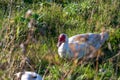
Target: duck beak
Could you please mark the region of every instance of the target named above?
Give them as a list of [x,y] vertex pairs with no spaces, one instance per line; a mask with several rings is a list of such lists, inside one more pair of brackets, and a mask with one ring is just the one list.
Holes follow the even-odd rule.
[[58,48],[61,44],[61,42],[58,42],[57,45]]

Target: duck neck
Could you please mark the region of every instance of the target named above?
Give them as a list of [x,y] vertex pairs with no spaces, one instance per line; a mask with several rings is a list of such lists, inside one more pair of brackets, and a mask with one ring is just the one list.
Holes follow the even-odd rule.
[[70,50],[68,41],[67,41],[63,43],[62,43],[60,47],[58,48],[58,52],[61,58],[62,57],[71,58],[72,57],[71,54],[72,54]]

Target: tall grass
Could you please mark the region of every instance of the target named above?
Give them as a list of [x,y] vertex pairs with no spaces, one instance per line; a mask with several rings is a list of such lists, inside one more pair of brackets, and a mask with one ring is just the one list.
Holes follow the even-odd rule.
[[[25,70],[33,70],[37,72],[43,76],[45,80],[91,80],[95,79],[96,80],[113,79],[117,80],[119,78],[120,74],[120,73],[115,71],[116,69],[120,68],[118,64],[120,60],[117,60],[116,63],[112,63],[113,61],[108,62],[107,58],[111,57],[117,53],[120,47],[118,47],[120,44],[120,12],[119,7],[120,9],[120,4],[119,0],[110,0],[107,2],[103,0],[92,0],[74,1],[72,2],[68,1],[64,2],[55,1],[57,2],[52,1],[48,1],[42,2],[36,0],[36,1],[29,2],[23,1],[16,1],[18,2],[13,1],[11,15],[10,19],[9,16],[8,18],[10,11],[10,1],[6,1],[4,6],[4,2],[3,4],[2,2],[2,7],[0,10],[0,23],[0,45],[0,51],[1,49],[0,56],[0,73],[1,79],[6,80],[10,80],[13,78],[13,74],[19,71],[22,71],[21,67],[21,63],[25,66]],[[69,37],[74,35],[76,34],[92,32],[95,33],[99,33],[102,27],[103,27],[107,28],[110,32],[110,36],[107,42],[103,45],[102,49],[105,55],[104,60],[106,60],[104,63],[99,65],[99,68],[104,71],[100,71],[96,72],[94,68],[95,67],[92,67],[93,62],[91,62],[86,65],[77,65],[75,62],[66,60],[67,59],[61,59],[57,54],[57,49],[56,45],[57,41],[57,38],[60,33],[64,33],[68,34]],[[37,21],[38,25],[38,26],[35,30],[35,37],[37,41],[37,43],[32,42],[32,41],[28,44],[27,49],[27,51],[24,55],[22,52],[20,46],[21,43],[26,41],[27,39],[29,28],[27,27],[28,25],[29,20],[25,19],[25,12],[29,9],[33,10],[33,14],[32,18],[33,18]],[[26,63],[22,63],[23,59],[24,59],[23,56],[28,57],[26,58],[30,60],[30,65]],[[38,29],[42,29],[42,27],[45,33],[43,37],[40,33]],[[4,8],[6,8],[5,14],[3,14]],[[110,43],[109,48],[107,45],[108,41]],[[109,49],[110,46],[113,49]],[[6,4],[8,7],[5,6]],[[32,69],[31,68],[32,65]]]

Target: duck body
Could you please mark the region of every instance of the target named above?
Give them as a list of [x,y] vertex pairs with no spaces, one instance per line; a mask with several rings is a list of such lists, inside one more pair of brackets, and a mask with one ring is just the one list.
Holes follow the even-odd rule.
[[61,45],[58,49],[58,53],[60,56],[61,57],[65,57],[69,59],[73,58],[73,57],[77,56],[78,59],[82,58],[82,57],[88,53],[89,49],[89,48],[88,44],[84,43],[78,44],[80,43],[65,43],[61,44]]
[[[70,39],[68,39],[66,34],[62,34],[59,36],[65,36],[66,38],[61,44],[61,40],[58,41],[58,53],[60,57],[64,57],[69,59],[74,57],[77,56],[77,58],[80,58],[87,54],[89,49],[88,47],[89,47],[87,43],[79,43],[76,41],[69,41],[71,42],[67,41]],[[71,40],[72,40],[72,39],[71,38]],[[64,41],[65,41],[65,42],[64,43]]]
[[18,79],[23,80],[42,80],[42,77],[38,74],[34,72],[26,71],[24,72],[19,72],[15,74],[17,76],[17,80],[20,80]]
[[[108,34],[104,34],[104,38],[102,40],[101,38],[101,34],[89,33],[84,34],[80,34],[73,36],[69,38],[68,38],[66,34],[63,33],[62,35],[61,33],[58,39],[58,45],[57,43],[58,49],[58,53],[60,57],[68,58],[72,58],[76,56],[80,59],[81,58],[88,54],[92,54],[96,52],[103,44],[107,39],[108,38]],[[78,41],[82,38],[86,38],[86,41],[82,42]]]

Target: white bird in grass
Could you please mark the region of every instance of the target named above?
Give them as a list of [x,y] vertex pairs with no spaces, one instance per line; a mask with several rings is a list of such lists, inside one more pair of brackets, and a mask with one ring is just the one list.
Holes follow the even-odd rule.
[[76,58],[80,59],[85,56],[88,55],[89,55],[89,57],[95,56],[94,55],[94,54],[104,43],[108,38],[108,32],[104,32],[104,33],[97,34],[93,33],[80,34],[73,36],[69,38],[68,38],[66,34],[63,33],[59,35],[58,40],[57,46],[58,48],[58,53],[60,57],[64,57],[70,59],[75,57]]
[[15,74],[15,75],[17,79],[18,80],[43,80],[41,76],[38,74],[34,72],[26,71],[22,72],[19,72]]

